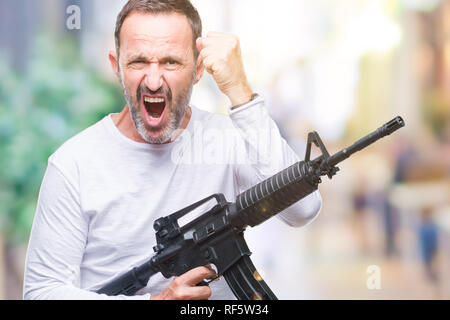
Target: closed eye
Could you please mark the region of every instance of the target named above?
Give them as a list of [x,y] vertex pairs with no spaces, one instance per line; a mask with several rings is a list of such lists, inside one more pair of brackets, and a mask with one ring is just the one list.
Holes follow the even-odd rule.
[[164,60],[160,61],[165,67],[169,69],[173,69],[177,68],[182,64],[179,61],[172,58],[168,58],[166,59],[162,59]]
[[144,60],[136,60],[132,61],[128,64],[131,65],[135,65],[144,64],[147,62]]

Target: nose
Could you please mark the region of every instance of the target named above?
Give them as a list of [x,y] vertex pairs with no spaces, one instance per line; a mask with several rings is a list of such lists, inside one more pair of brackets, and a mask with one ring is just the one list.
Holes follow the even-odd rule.
[[145,78],[145,83],[149,90],[156,91],[160,89],[163,84],[163,74],[159,67],[159,63],[151,63],[146,73]]

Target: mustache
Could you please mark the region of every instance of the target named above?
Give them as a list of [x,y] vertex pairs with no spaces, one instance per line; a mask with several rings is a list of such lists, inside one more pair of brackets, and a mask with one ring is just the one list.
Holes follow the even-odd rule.
[[138,101],[140,101],[141,97],[143,94],[147,94],[154,95],[161,94],[166,96],[169,102],[172,100],[172,93],[170,89],[170,88],[164,86],[164,85],[157,90],[156,91],[152,90],[151,90],[144,85],[142,84],[138,87],[137,91],[137,95],[136,96]]

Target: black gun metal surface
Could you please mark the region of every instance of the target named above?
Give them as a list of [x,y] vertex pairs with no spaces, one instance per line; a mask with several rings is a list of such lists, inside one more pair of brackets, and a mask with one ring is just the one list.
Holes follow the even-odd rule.
[[[218,277],[223,275],[238,300],[263,299],[278,299],[260,276],[250,259],[251,252],[246,244],[243,234],[247,226],[255,226],[265,221],[318,189],[318,184],[322,181],[321,176],[327,175],[330,179],[339,169],[336,165],[353,154],[405,125],[403,119],[398,116],[373,132],[346,148],[330,156],[316,131],[309,133],[305,159],[296,163],[238,195],[234,203],[227,202],[223,194],[214,194],[172,214],[158,219],[154,223],[157,243],[154,248],[155,254],[143,264],[119,276],[97,291],[108,295],[132,295],[147,285],[149,278],[156,273],[160,272],[167,278],[180,275],[195,267],[215,264]],[[178,219],[213,199],[217,202],[214,207],[180,228]],[[314,160],[310,159],[312,143],[321,150],[321,155]]]

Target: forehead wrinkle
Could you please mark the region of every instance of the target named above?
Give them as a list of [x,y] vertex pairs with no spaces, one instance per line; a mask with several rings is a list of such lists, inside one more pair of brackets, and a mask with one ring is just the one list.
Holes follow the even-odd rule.
[[126,46],[124,46],[125,55],[127,62],[137,58],[144,58],[150,60],[154,58],[160,60],[166,58],[174,58],[183,61],[187,61],[192,53],[192,49],[189,45],[187,48],[175,48],[171,46],[161,45],[149,45],[143,44],[143,41],[139,41],[138,45],[135,47],[129,48]]
[[[180,16],[178,14],[160,15],[133,13],[124,22],[121,32],[126,34],[122,35],[123,43],[121,47],[125,52],[125,56],[134,55],[138,53],[146,56],[159,55],[171,52],[173,56],[177,56],[184,59],[193,53],[192,32],[185,16],[181,16],[181,23],[179,20]],[[175,25],[182,27],[186,25],[187,28],[183,28],[181,32],[179,28],[167,28],[168,23],[172,23],[173,19],[178,17]],[[162,22],[166,28],[154,29],[156,23],[160,23],[162,18],[170,18]],[[151,16],[157,19],[154,21],[146,20]],[[156,30],[154,34],[148,30],[152,30]],[[182,31],[186,30],[187,34]],[[138,28],[138,25],[143,26]]]

